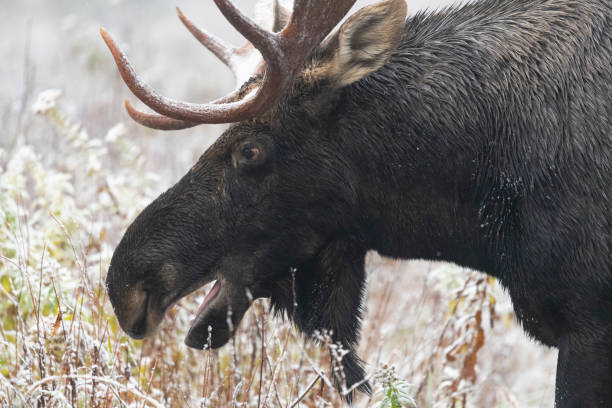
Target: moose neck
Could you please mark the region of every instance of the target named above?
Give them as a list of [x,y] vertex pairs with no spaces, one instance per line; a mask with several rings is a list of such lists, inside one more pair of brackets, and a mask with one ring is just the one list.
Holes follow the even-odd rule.
[[[345,128],[346,136],[341,138],[345,145],[344,150],[353,152],[354,168],[359,175],[359,204],[360,233],[369,248],[389,257],[447,261],[492,273],[491,269],[496,262],[488,257],[486,237],[482,232],[479,210],[481,201],[477,189],[478,162],[483,159],[476,148],[476,138],[485,136],[465,130],[461,135],[453,125],[450,112],[423,104],[424,96],[414,89],[408,99],[405,90],[398,87],[391,93],[367,96],[372,89],[362,89],[360,122]],[[355,138],[366,141],[365,145],[358,143],[359,151],[355,151]],[[468,100],[457,103],[457,108],[468,104]]]
[[[518,87],[536,86],[525,82],[519,63],[511,59],[524,45],[512,43],[512,29],[504,31],[492,24],[496,19],[504,20],[503,14],[466,22],[462,17],[475,15],[464,9],[445,20],[445,14],[415,17],[408,21],[402,43],[390,61],[380,70],[345,89],[345,101],[340,110],[339,139],[343,150],[351,153],[360,182],[360,232],[369,247],[391,257],[450,261],[499,276],[504,274],[499,267],[512,249],[507,247],[518,215],[516,207],[523,184],[530,177],[520,169],[538,161],[538,156],[521,151],[521,140],[507,140],[515,134],[504,131],[519,126],[510,119],[515,112],[507,112],[508,100],[520,105],[522,96]],[[512,157],[526,162],[508,161],[500,155],[498,145],[512,152]],[[488,213],[506,214],[493,220]],[[517,75],[514,85],[512,75]]]

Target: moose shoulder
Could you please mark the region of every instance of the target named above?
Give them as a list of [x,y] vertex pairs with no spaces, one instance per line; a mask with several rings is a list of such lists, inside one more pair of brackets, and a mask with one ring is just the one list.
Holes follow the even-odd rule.
[[[170,304],[212,280],[217,281],[201,307],[185,342],[191,347],[220,347],[226,343],[254,298],[269,297],[275,308],[287,311],[305,334],[325,328],[349,350],[343,361],[348,386],[363,380],[364,372],[354,350],[358,340],[365,277],[363,256],[372,249],[391,257],[450,261],[496,276],[509,291],[517,314],[527,333],[545,344],[559,348],[556,399],[557,407],[612,406],[612,64],[612,3],[608,0],[485,0],[433,13],[420,13],[406,20],[405,0],[387,0],[358,11],[327,36],[355,1],[295,0],[292,13],[279,9],[268,31],[241,14],[228,0],[214,0],[222,12],[249,41],[241,48],[231,48],[195,26],[179,10],[179,16],[195,37],[233,69],[237,79],[247,81],[233,93],[210,104],[192,104],[164,98],[138,78],[108,33],[102,32],[123,77],[136,96],[159,114],[141,113],[128,104],[128,112],[139,123],[159,129],[180,129],[204,123],[234,122],[202,156],[196,165],[176,184],[141,212],[116,248],[107,277],[108,293],[123,329],[133,337],[151,336]],[[245,73],[245,66],[258,56],[256,49],[264,56]],[[359,388],[368,391],[365,381]]]

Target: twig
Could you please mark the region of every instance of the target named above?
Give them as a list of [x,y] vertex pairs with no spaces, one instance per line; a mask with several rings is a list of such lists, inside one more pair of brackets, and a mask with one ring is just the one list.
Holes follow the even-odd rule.
[[260,375],[260,379],[258,397],[258,408],[262,407],[261,406],[261,398],[263,379],[263,373],[265,361],[265,313],[262,312],[261,319],[262,324],[261,329],[261,340],[262,346],[261,351],[262,353],[261,358]]
[[293,402],[289,407],[290,408],[294,408],[306,395],[316,384],[319,380],[320,379],[322,378],[318,372],[316,376],[313,380],[302,392]]
[[[53,289],[58,305],[58,309],[60,314],[62,313],[61,310],[62,305],[56,289],[55,281],[53,277],[54,276],[51,276],[51,280]],[[60,321],[62,328],[64,338],[64,342],[66,342],[66,331],[63,319],[63,316],[60,320]]]

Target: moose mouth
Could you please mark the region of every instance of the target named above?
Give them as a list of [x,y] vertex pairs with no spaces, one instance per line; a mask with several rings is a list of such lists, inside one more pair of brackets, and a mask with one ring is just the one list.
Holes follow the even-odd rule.
[[253,299],[247,287],[219,278],[215,282],[198,309],[195,317],[184,341],[187,346],[199,349],[216,349],[226,344],[230,339],[245,313],[248,309]]
[[199,307],[196,313],[196,317],[191,321],[192,324],[196,321],[197,317],[215,297],[219,294],[221,285],[220,280],[216,280],[214,283],[213,287],[211,289],[207,294],[204,299],[202,303]]

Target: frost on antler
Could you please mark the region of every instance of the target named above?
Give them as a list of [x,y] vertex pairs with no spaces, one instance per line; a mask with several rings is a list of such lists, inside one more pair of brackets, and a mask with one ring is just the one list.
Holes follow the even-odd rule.
[[229,95],[210,103],[198,104],[174,100],[160,94],[140,79],[131,66],[125,54],[105,30],[101,28],[101,33],[114,58],[123,79],[133,94],[160,115],[139,112],[126,102],[126,108],[133,119],[146,126],[165,130],[186,128],[205,123],[228,123],[249,119],[268,110],[288,88],[311,53],[350,9],[356,0],[342,0],[331,2],[320,0],[296,0],[290,18],[282,30],[273,32],[278,21],[273,22],[272,30],[267,30],[243,14],[228,0],[215,0],[216,5],[227,19],[248,41],[243,47],[238,48],[230,46],[195,25],[177,8],[179,18],[197,39],[231,69],[240,85],[256,74],[262,74],[261,84],[252,92],[233,92]]

